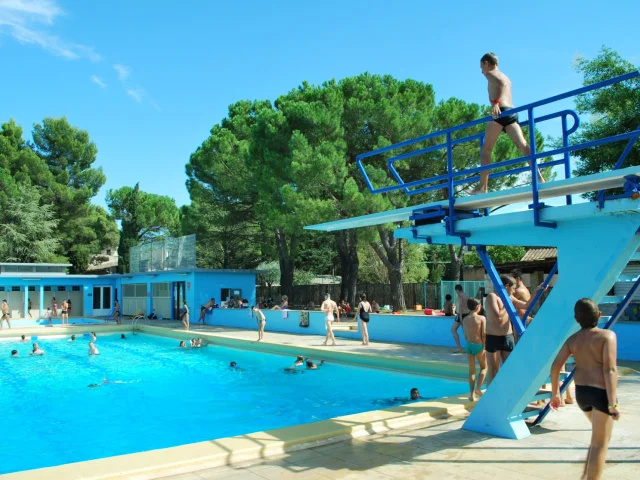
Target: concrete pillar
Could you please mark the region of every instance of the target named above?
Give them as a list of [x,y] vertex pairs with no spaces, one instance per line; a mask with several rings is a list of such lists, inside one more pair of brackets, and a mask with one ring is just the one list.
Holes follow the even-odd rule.
[[45,311],[44,302],[44,286],[42,285],[40,285],[39,314],[40,317],[44,316],[44,309]]

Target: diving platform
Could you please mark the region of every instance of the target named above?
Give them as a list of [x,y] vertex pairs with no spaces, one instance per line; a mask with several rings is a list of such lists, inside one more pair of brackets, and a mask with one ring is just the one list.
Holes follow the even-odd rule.
[[[575,302],[581,298],[590,298],[597,303],[611,300],[605,297],[631,259],[637,259],[640,245],[640,166],[624,165],[640,134],[640,128],[605,138],[573,144],[571,135],[579,128],[579,116],[570,109],[536,117],[533,111],[538,107],[639,77],[640,73],[636,71],[511,110],[507,113],[526,113],[531,152],[526,156],[478,167],[462,169],[454,168],[453,148],[458,144],[477,142],[482,149],[484,133],[461,136],[463,130],[494,121],[491,116],[358,155],[355,160],[370,194],[403,193],[409,196],[422,195],[422,203],[385,212],[372,212],[368,215],[309,226],[305,229],[329,232],[390,224],[396,237],[412,243],[457,244],[475,248],[494,286],[495,293],[500,297],[519,340],[464,424],[463,429],[514,439],[524,438],[531,433],[524,419],[538,415],[535,424],[541,423],[549,410],[548,406],[541,412],[526,409],[532,399],[548,398],[548,392],[539,391],[540,384],[548,383],[550,367],[564,341],[579,328],[572,313]],[[556,272],[560,272],[556,283],[528,327],[519,316],[485,247],[493,245],[557,247],[558,259],[542,286],[546,287]],[[623,142],[611,170],[572,178],[571,156],[579,151]],[[479,173],[492,171],[488,179],[527,173],[531,174],[531,185],[472,196],[457,197],[455,193],[479,181]],[[421,168],[420,155],[440,151],[437,158],[447,158],[441,174],[428,178],[405,181],[395,166],[396,162],[412,166],[400,171],[415,172]],[[535,125],[551,119],[560,119],[562,147],[540,152],[536,151]],[[621,301],[605,328],[613,326],[640,287],[640,278],[632,277],[627,280],[634,283],[629,292]],[[537,168],[562,167],[564,179],[538,184]],[[491,212],[492,208],[516,204],[526,202],[527,207],[523,211]],[[523,318],[527,318],[543,292],[538,290]],[[573,203],[572,194],[590,194],[590,200]],[[447,200],[426,202],[437,191],[443,191]],[[573,377],[572,372],[562,384],[561,391],[567,388]],[[386,164],[389,174],[382,182],[380,172]],[[382,186],[373,186],[370,176],[374,168],[377,175],[372,175]],[[561,200],[552,206],[543,202],[552,198]],[[608,152],[617,150],[609,145]]]
[[[640,166],[634,166],[618,170],[614,170],[590,175],[559,180],[538,185],[539,199],[548,199],[609,189],[622,188],[628,181],[627,177],[634,176],[640,177]],[[410,221],[415,212],[436,207],[448,208],[449,201],[444,201],[423,204],[341,220],[309,226],[304,229],[330,232],[355,228],[375,226],[384,224]],[[533,202],[533,193],[530,186],[524,186],[513,189],[457,198],[455,204],[455,209],[461,211],[472,211],[524,202]]]

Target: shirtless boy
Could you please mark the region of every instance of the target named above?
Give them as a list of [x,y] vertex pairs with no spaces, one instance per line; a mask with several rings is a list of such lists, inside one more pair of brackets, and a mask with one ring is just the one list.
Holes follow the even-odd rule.
[[257,324],[258,328],[258,332],[259,336],[258,341],[262,341],[264,337],[264,330],[266,323],[266,318],[264,314],[256,304],[252,308]]
[[0,331],[3,327],[3,322],[6,321],[8,325],[9,329],[11,329],[10,317],[8,304],[6,300],[2,300],[1,306],[0,327]]
[[[520,152],[524,155],[530,155],[531,151],[518,122],[518,113],[497,118],[500,114],[514,108],[512,96],[512,85],[510,79],[498,69],[498,57],[493,53],[487,53],[480,59],[481,72],[487,78],[489,99],[492,106],[491,111],[494,120],[487,124],[481,155],[481,166],[490,165],[492,151],[500,134],[504,130],[514,143]],[[488,192],[489,170],[480,173],[480,184],[469,194],[479,194]],[[544,179],[538,169],[538,182],[544,183]]]
[[469,297],[464,293],[462,285],[458,284],[454,288],[456,295],[456,317],[452,326],[451,331],[453,337],[457,347],[453,353],[461,353],[464,351],[461,346],[459,335],[457,331],[461,324],[462,320],[469,312],[467,304]]
[[211,297],[210,301],[202,305],[199,317],[197,323],[198,324],[199,324],[201,320],[203,325],[205,324],[205,318],[207,311],[212,310],[214,305],[215,305],[215,299]]
[[[479,315],[481,305],[479,301],[473,297],[468,300],[468,308],[470,312],[464,319],[462,323],[462,328],[466,343],[464,348],[467,355],[469,370],[469,379],[470,393],[469,400],[473,401],[482,396],[482,386],[485,379],[487,368],[487,364],[485,352],[486,320],[484,316]],[[480,366],[480,371],[476,387],[476,368],[475,363],[476,357]]]
[[575,372],[576,398],[578,405],[585,413],[592,425],[591,442],[584,468],[583,479],[600,479],[606,462],[606,455],[613,427],[613,421],[620,418],[617,401],[617,368],[616,364],[617,340],[614,331],[597,328],[600,314],[597,304],[590,299],[584,298],[575,303],[574,312],[576,321],[580,324],[581,330],[569,337],[560,350],[551,368],[552,391],[551,407],[556,409],[562,404],[560,392],[559,375],[562,367],[571,355],[574,356],[576,367]]
[[118,301],[116,298],[114,306],[114,318],[117,324],[119,325],[121,324],[120,311],[120,306]]
[[[505,362],[515,346],[515,342],[512,325],[505,307],[499,296],[495,292],[491,292],[487,296],[485,308],[486,318],[486,339],[485,348],[487,353],[488,373],[488,380],[487,384],[489,385],[500,369],[501,363]],[[530,302],[523,302],[514,297],[515,285],[515,281],[512,276],[501,275],[500,279],[516,309],[527,309]]]
[[334,311],[337,316],[338,321],[340,318],[339,310],[336,302],[330,299],[330,294],[326,293],[324,298],[325,298],[321,306],[321,310],[325,315],[325,322],[327,333],[325,341],[324,340],[323,345],[327,345],[328,340],[331,339],[333,343],[331,345],[336,346],[335,337],[332,330],[332,324],[334,320]]

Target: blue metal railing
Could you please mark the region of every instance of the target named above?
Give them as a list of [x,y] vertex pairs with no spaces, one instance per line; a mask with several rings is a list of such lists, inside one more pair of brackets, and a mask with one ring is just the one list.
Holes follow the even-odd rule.
[[[530,155],[465,170],[454,171],[453,160],[453,146],[478,140],[482,148],[485,133],[479,133],[455,139],[451,136],[456,132],[493,121],[493,117],[489,116],[436,132],[361,154],[356,157],[356,163],[371,193],[375,194],[403,190],[408,196],[448,188],[450,216],[453,222],[455,198],[454,187],[479,181],[478,173],[522,163],[529,160],[530,167],[521,167],[489,174],[489,179],[531,171],[532,177],[533,205],[535,225],[556,226],[552,224],[539,221],[540,210],[544,205],[539,203],[537,169],[563,165],[566,178],[571,177],[570,156],[572,152],[624,140],[630,141],[618,163],[622,162],[640,135],[640,129],[618,135],[576,145],[570,145],[569,136],[579,128],[579,118],[573,110],[565,110],[535,118],[533,113],[535,108],[635,78],[640,77],[640,72],[635,71],[526,105],[512,109],[499,116],[501,117],[527,111],[528,117]],[[446,148],[447,166],[446,173],[432,177],[405,182],[394,166],[396,162]],[[445,141],[436,145],[397,155],[387,160],[387,166],[398,184],[377,188],[373,186],[362,162],[366,158],[383,154],[419,143],[436,139],[445,136]],[[561,117],[562,131],[562,147],[543,152],[536,152],[535,124]],[[538,164],[537,159],[562,155],[563,159],[550,161]],[[568,116],[574,119],[573,125],[569,128],[567,122]],[[567,204],[571,203],[570,195],[566,195]],[[419,189],[415,188],[426,184],[434,184]]]

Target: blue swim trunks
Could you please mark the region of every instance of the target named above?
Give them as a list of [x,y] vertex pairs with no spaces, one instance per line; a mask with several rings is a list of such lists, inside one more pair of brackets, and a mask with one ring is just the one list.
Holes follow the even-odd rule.
[[465,348],[465,352],[470,355],[474,356],[482,352],[484,347],[482,344],[468,343],[466,343]]

